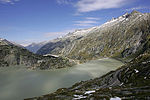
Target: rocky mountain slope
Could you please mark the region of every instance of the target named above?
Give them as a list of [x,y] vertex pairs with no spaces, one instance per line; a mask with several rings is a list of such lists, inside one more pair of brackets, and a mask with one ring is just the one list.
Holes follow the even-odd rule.
[[[140,55],[128,63],[118,69],[114,71],[112,71],[101,77],[86,81],[82,81],[76,84],[69,88],[63,88],[59,89],[55,92],[50,94],[39,97],[31,98],[25,100],[111,100],[111,98],[114,98],[114,100],[149,100],[150,98],[150,53],[150,45],[149,43],[149,48],[145,53]],[[150,44],[150,39],[149,42]]]
[[119,17],[105,23],[103,25],[84,30],[79,30],[69,34],[62,38],[60,38],[52,42],[50,42],[45,45],[40,49],[36,52],[39,54],[49,54],[47,53],[58,55],[65,56],[69,58],[79,60],[82,62],[93,59],[97,59],[103,57],[113,57],[128,58],[128,59],[133,57],[131,56],[136,56],[142,51],[144,46],[147,42],[147,38],[149,37],[150,33],[150,14],[148,13],[142,13],[135,11],[133,11],[133,12],[129,14],[127,13]]
[[69,67],[75,64],[74,62],[69,60],[70,59],[60,57],[48,56],[43,56],[35,54],[34,54],[30,52],[24,48],[19,47],[4,39],[0,39],[0,67],[12,66],[17,65],[24,65],[30,68],[40,69],[44,69],[59,68]]
[[37,54],[43,55],[47,54],[51,53],[49,54],[53,54],[58,55],[62,53],[60,52],[63,52],[67,54],[68,53],[69,53],[72,48],[72,45],[75,45],[75,43],[86,35],[92,30],[96,27],[93,27],[93,28],[82,30],[75,30],[75,32],[67,34],[67,35],[61,38],[58,38],[51,41],[46,44],[37,51]]
[[10,42],[5,39],[0,38],[0,45],[14,45],[14,44]]
[[43,46],[48,42],[41,42],[39,43],[33,43],[25,47],[27,49],[31,52],[35,53]]

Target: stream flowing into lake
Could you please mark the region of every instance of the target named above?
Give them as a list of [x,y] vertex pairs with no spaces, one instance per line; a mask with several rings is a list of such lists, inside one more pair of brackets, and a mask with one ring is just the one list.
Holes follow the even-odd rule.
[[71,86],[77,82],[87,80],[94,78],[99,77],[103,75],[112,70],[114,70],[123,65],[123,63],[114,59],[105,58],[103,59],[96,60],[83,64],[81,64],[68,68],[48,70],[43,70],[45,71],[39,70],[30,70],[25,68],[25,66],[14,66],[2,68],[0,68],[0,100],[22,100],[25,98],[29,98],[37,96],[42,96],[40,95],[48,94],[55,91],[59,88],[66,88]]

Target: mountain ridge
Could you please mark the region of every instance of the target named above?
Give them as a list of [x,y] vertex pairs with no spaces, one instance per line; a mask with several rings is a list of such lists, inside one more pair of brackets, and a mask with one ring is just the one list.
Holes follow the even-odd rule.
[[[98,59],[102,57],[117,57],[115,56],[122,58],[130,58],[130,56],[136,55],[137,52],[140,51],[141,46],[144,45],[143,41],[146,41],[146,37],[148,37],[149,33],[150,14],[148,13],[142,13],[135,11],[134,11],[129,14],[127,13],[119,17],[109,21],[100,26],[90,28],[89,31],[84,33],[84,35],[73,35],[76,33],[69,34],[64,37],[57,40],[53,42],[50,42],[45,45],[40,49],[37,52],[37,54],[41,54],[42,55],[47,54],[51,54],[64,56],[70,58],[70,59],[79,60],[82,62],[86,62],[86,61],[94,59]],[[81,32],[82,34],[82,29]]]

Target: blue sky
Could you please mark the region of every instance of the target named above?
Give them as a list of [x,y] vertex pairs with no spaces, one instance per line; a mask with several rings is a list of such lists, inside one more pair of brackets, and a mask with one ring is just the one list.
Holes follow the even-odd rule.
[[39,42],[47,40],[50,40],[64,35],[76,29],[82,29],[100,25],[114,17],[118,17],[127,12],[129,12],[129,13],[133,10],[137,10],[144,13],[145,12],[150,12],[150,0],[0,0],[0,38],[4,38],[17,43],[21,44],[26,45],[33,42]]

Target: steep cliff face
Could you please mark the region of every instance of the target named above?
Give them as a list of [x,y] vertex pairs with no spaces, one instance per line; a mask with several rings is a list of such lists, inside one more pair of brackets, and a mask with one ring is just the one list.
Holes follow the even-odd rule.
[[121,100],[121,99],[126,100],[149,100],[150,96],[150,85],[149,87],[150,81],[150,56],[149,52],[145,52],[145,53],[140,55],[136,58],[131,61],[118,69],[114,71],[112,71],[103,76],[102,77],[86,81],[84,81],[77,83],[76,84],[69,88],[63,88],[59,89],[55,92],[51,94],[45,95],[44,96],[27,99],[25,100],[77,100],[75,99],[84,100],[110,100],[110,98],[115,98]]
[[31,68],[38,69],[36,68],[40,69],[44,69],[59,68],[69,67],[74,65],[75,63],[66,58],[50,56],[43,56],[35,54],[34,54],[30,52],[24,48],[23,48],[16,46],[10,42],[6,40],[2,39],[0,41],[0,67],[3,67],[17,65],[24,65]]
[[147,41],[147,37],[149,37],[150,33],[150,14],[148,13],[143,13],[145,14],[135,11],[134,11],[130,14],[126,14],[117,18],[113,19],[110,21],[100,26],[91,28],[86,30],[79,30],[80,35],[79,35],[75,32],[72,33],[62,38],[58,39],[58,40],[47,44],[40,49],[37,53],[42,54],[47,54],[47,53],[65,56],[70,58],[73,59],[79,60],[82,62],[93,59],[96,59],[102,57],[112,57],[131,58],[137,55],[141,52],[141,50],[146,43]]

